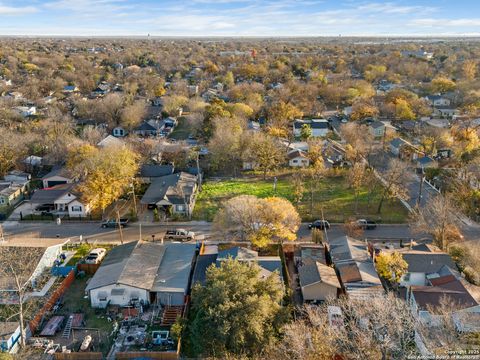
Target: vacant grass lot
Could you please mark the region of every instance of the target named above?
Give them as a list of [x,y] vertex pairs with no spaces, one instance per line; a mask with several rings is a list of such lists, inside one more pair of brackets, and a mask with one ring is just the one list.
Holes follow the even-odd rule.
[[[311,212],[310,201],[310,193],[306,185],[302,201],[296,206],[303,221],[309,221],[313,219],[321,218],[322,210],[325,218],[332,222],[343,222],[351,217],[361,218],[366,217],[385,223],[401,223],[406,221],[408,212],[398,200],[384,202],[381,214],[377,214],[377,208],[381,195],[380,190],[370,194],[365,188],[359,196],[357,212],[355,214],[355,199],[353,190],[349,188],[344,176],[340,175],[323,179],[316,184],[313,199],[313,208]],[[293,187],[289,175],[278,178],[276,192],[273,187],[273,179],[264,180],[258,177],[250,178],[242,178],[218,181],[206,181],[202,187],[202,191],[198,196],[193,215],[194,219],[211,221],[224,201],[239,195],[254,195],[261,198],[273,196],[284,197],[293,202]]]

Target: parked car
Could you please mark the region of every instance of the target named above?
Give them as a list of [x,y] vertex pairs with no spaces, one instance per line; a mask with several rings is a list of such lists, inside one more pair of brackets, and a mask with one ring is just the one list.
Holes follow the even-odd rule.
[[322,230],[327,229],[327,231],[330,227],[330,225],[328,221],[324,220],[315,220],[315,221],[311,223],[308,225],[309,229],[317,229]]
[[54,209],[55,208],[50,205],[39,205],[41,206],[37,206],[34,210],[34,214],[49,215],[53,215],[52,213]]
[[164,238],[167,239],[172,240],[189,241],[194,239],[195,237],[195,233],[191,231],[188,231],[184,229],[173,229],[171,230],[167,230]]
[[105,256],[106,254],[106,249],[102,248],[97,248],[95,249],[90,251],[90,252],[85,259],[85,263],[90,264],[97,264],[101,262]]
[[116,219],[109,219],[103,222],[102,221],[101,227],[104,228],[116,228],[120,225],[122,228],[127,226],[128,220],[128,219],[123,218],[119,218],[119,224]]
[[372,230],[376,228],[377,226],[376,222],[370,220],[364,219],[360,219],[356,221],[359,227],[365,230]]

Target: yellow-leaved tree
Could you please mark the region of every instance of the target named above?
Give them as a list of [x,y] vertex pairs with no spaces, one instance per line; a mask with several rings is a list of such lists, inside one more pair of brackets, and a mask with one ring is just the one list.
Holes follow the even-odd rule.
[[382,277],[393,283],[398,283],[402,277],[408,270],[408,264],[403,258],[401,254],[397,252],[390,253],[382,253],[376,257],[376,267],[379,274]]
[[101,210],[102,214],[108,206],[117,200],[126,190],[131,185],[133,177],[137,174],[139,155],[127,147],[123,146],[110,146],[100,149],[86,145],[80,148],[80,152],[76,156],[72,156],[67,163],[79,176],[81,180],[78,189],[82,194],[82,199],[94,210]]
[[241,195],[228,200],[216,215],[214,221],[215,228],[230,237],[236,240],[249,240],[254,246],[259,248],[264,247],[273,242],[294,241],[300,224],[300,217],[292,204],[286,199],[275,197],[271,197],[263,199],[250,195]]

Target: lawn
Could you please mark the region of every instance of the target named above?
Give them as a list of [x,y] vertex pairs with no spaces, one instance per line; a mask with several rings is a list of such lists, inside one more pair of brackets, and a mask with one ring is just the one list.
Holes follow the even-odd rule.
[[[408,212],[398,200],[384,202],[381,214],[377,214],[377,208],[381,195],[379,191],[369,195],[367,188],[363,190],[359,196],[357,214],[354,208],[355,199],[353,191],[349,187],[343,174],[332,177],[328,177],[319,181],[314,192],[313,210],[310,209],[310,195],[307,186],[302,200],[296,206],[303,221],[308,221],[322,217],[322,209],[325,218],[332,222],[343,222],[351,217],[361,218],[366,217],[385,223],[401,223],[406,221]],[[242,178],[218,181],[206,181],[202,187],[202,191],[198,196],[193,216],[196,220],[203,220],[212,221],[222,202],[238,195],[254,195],[261,198],[273,196],[284,197],[293,202],[293,187],[290,178],[287,174],[279,178],[277,182],[276,190],[273,189],[273,179],[264,180],[258,177],[250,178]]]
[[187,121],[185,117],[179,117],[178,120],[178,124],[170,135],[169,137],[178,140],[183,140],[187,139],[191,132],[191,130]]

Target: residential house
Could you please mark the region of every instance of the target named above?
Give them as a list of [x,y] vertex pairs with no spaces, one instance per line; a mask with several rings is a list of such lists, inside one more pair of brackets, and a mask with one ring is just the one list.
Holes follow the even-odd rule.
[[[477,332],[480,328],[473,329],[469,326],[472,324],[478,326],[477,320],[480,313],[480,307],[478,303],[458,279],[452,275],[446,275],[430,279],[427,285],[423,286],[414,285],[409,288],[407,294],[407,301],[414,315],[426,325],[435,326],[442,317],[445,316],[444,309],[452,312],[448,315],[453,316],[458,331],[472,330]],[[441,314],[437,311],[443,307]],[[468,320],[472,317],[473,323]]]
[[448,107],[451,105],[451,101],[450,99],[439,94],[435,95],[429,95],[425,98],[432,107]]
[[305,152],[301,150],[293,150],[288,153],[287,156],[290,168],[291,167],[308,167],[310,164],[310,160]]
[[217,246],[206,245],[202,247],[194,273],[193,278],[194,279],[193,283],[197,282],[203,285],[205,282],[205,277],[206,269],[213,264],[218,267],[220,266],[222,262],[228,259],[234,259],[244,263],[255,264],[259,266],[260,270],[259,276],[264,279],[265,279],[273,275],[278,276],[279,281],[282,282],[283,277],[282,270],[282,263],[279,256],[259,256],[257,251],[238,246],[219,251]]
[[91,97],[95,98],[102,97],[109,93],[111,91],[111,87],[108,83],[104,82],[102,82],[92,91],[91,96]]
[[10,182],[2,182],[0,179],[0,208],[3,206],[14,206],[20,202],[24,197],[24,188],[21,184],[17,184]]
[[144,121],[132,131],[137,135],[142,136],[155,136],[159,135],[164,128],[164,123],[161,121],[151,119],[153,120],[148,120]]
[[165,176],[170,175],[174,173],[174,165],[170,164],[165,165],[151,164],[143,164],[140,169],[139,177],[143,183],[150,183],[156,179]]
[[42,177],[43,188],[48,188],[52,187],[56,185],[73,183],[75,179],[71,172],[65,168],[61,166],[56,166],[48,173]]
[[38,168],[42,165],[43,159],[44,158],[37,156],[31,155],[29,156],[28,156],[22,161],[28,169]]
[[447,275],[456,274],[456,266],[449,254],[437,251],[433,251],[429,248],[420,248],[423,250],[417,250],[415,247],[401,252],[403,258],[408,265],[407,273],[403,275],[400,281],[400,286],[406,287],[413,286],[424,286],[428,284],[428,278],[432,276]]
[[111,146],[124,146],[125,144],[125,142],[121,139],[112,135],[108,135],[98,143],[97,144],[98,147],[103,148]]
[[295,120],[293,124],[293,132],[294,136],[299,137],[301,134],[301,130],[304,125],[310,126],[312,133],[312,137],[323,137],[327,136],[327,135],[330,130],[328,121],[325,119],[313,119],[309,120]]
[[448,106],[444,107],[436,107],[433,112],[432,116],[437,116],[443,118],[450,119],[454,119],[460,114],[459,110],[456,109]]
[[439,166],[438,165],[437,161],[432,158],[428,156],[424,156],[417,159],[416,160],[416,168],[419,169],[435,168]]
[[198,94],[199,90],[199,86],[197,85],[188,85],[187,88],[189,96],[194,96]]
[[434,53],[425,51],[425,50],[412,51],[408,51],[406,50],[401,52],[403,57],[413,57],[425,60],[431,60],[433,57]]
[[65,94],[69,94],[72,93],[77,92],[79,91],[78,87],[77,87],[74,85],[66,85],[68,86],[64,86],[63,91]]
[[330,257],[339,277],[343,289],[348,296],[353,298],[366,299],[383,294],[384,290],[371,258],[368,253],[366,243],[352,238],[348,236],[343,236],[328,241],[328,246]]
[[135,241],[113,248],[106,256],[101,265],[89,282],[85,290],[89,297],[93,308],[104,308],[108,305],[114,305],[125,306],[135,304],[156,304],[164,306],[184,306],[190,286],[191,275],[196,253],[196,245],[183,243],[158,243]]
[[0,322],[0,353],[4,352],[7,353],[17,353],[19,346],[20,333],[21,335],[19,323],[18,321],[7,321],[5,322]]
[[369,124],[369,130],[373,137],[377,139],[379,138],[383,138],[384,134],[385,134],[386,128],[384,123],[380,121],[374,121]]
[[9,172],[4,176],[4,180],[10,182],[18,184],[22,184],[24,185],[28,184],[31,179],[31,175],[28,173],[17,170],[13,170]]
[[[28,284],[36,288],[38,277],[48,269],[52,267],[55,261],[63,251],[62,248],[66,241],[61,239],[51,239],[45,238],[40,241],[29,238],[14,238],[4,242],[0,242],[0,246],[3,247],[2,252],[6,253],[10,259],[16,263],[24,265],[18,267],[19,275],[21,279],[27,279],[24,284]],[[13,278],[7,274],[0,275],[0,304],[18,304],[19,300],[16,290],[16,285]]]
[[87,216],[90,212],[90,206],[82,202],[80,198],[80,195],[75,189],[76,184],[72,183],[67,183],[63,184],[57,185],[42,189],[36,190],[31,197],[31,203],[36,206],[49,207],[54,214],[61,215],[67,215],[70,217],[82,217]]
[[392,154],[396,156],[400,156],[403,148],[406,147],[408,147],[410,144],[406,141],[401,138],[395,138],[389,142],[389,149]]
[[150,185],[141,200],[141,204],[146,205],[151,208],[157,208],[164,211],[166,215],[173,214],[177,214],[187,216],[191,216],[195,203],[197,191],[197,177],[185,172],[181,172],[173,174],[159,177],[152,181]]
[[335,270],[331,267],[307,257],[298,268],[299,278],[303,299],[306,302],[311,302],[324,301],[330,299],[335,299],[341,291],[341,286],[336,274]]
[[128,134],[127,130],[120,126],[116,127],[112,130],[112,135],[115,137],[124,137]]
[[156,97],[151,100],[152,106],[157,107],[163,107],[163,105],[164,101],[162,97]]
[[37,111],[36,107],[34,106],[16,106],[14,109],[18,114],[25,118],[36,115]]

